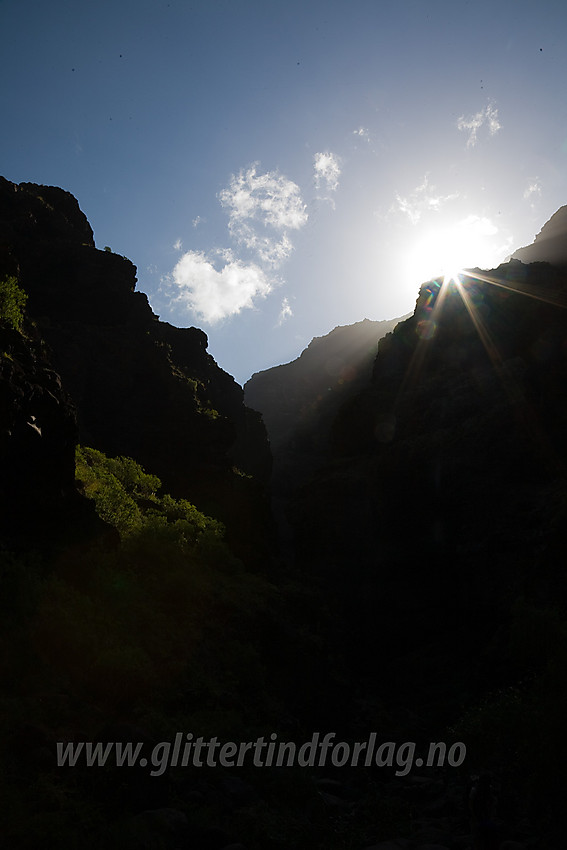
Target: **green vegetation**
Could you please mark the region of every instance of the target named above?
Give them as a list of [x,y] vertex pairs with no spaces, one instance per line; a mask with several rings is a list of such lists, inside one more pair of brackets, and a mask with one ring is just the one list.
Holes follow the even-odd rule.
[[148,700],[148,694],[170,694],[188,678],[200,682],[201,696],[227,693],[253,678],[260,684],[265,677],[251,640],[254,620],[269,604],[274,591],[266,581],[247,573],[225,543],[223,524],[199,511],[189,501],[158,494],[162,483],[129,457],[110,458],[95,449],[77,448],[77,475],[87,496],[93,499],[100,517],[120,532],[121,544],[112,551],[89,551],[77,571],[48,578],[38,614],[37,626],[43,658],[69,676],[82,693],[103,702]]
[[9,276],[0,282],[0,322],[4,323],[16,330],[21,331],[22,327],[25,307],[27,300],[27,295],[18,285],[17,278],[13,276]]
[[85,836],[73,833],[77,806],[96,830],[107,817],[81,783],[87,781],[79,769],[66,775],[51,768],[35,770],[38,780],[30,783],[21,753],[9,749],[13,730],[28,725],[48,730],[49,740],[57,740],[62,722],[70,740],[79,732],[97,741],[104,726],[120,712],[163,741],[182,728],[231,740],[248,739],[250,705],[263,724],[274,729],[280,709],[267,678],[271,676],[261,636],[275,618],[278,593],[264,578],[248,573],[226,544],[223,525],[184,500],[160,493],[160,480],[128,457],[109,458],[93,448],[77,448],[76,473],[101,518],[119,532],[119,536],[80,551],[60,554],[56,563],[0,552],[0,578],[7,591],[0,631],[0,675],[5,683],[26,680],[26,695],[0,701],[0,732],[5,731],[0,759],[0,795],[14,801],[13,815],[4,828],[16,836],[24,822],[31,847],[36,833],[64,846],[79,846]]
[[158,495],[162,483],[157,476],[146,473],[138,463],[127,457],[110,458],[92,448],[78,447],[76,451],[76,465],[77,477],[88,497],[94,499],[99,516],[118,530],[123,541],[130,539],[130,545],[136,545],[134,537],[147,541],[152,536],[161,541],[178,547],[185,555],[199,543],[199,551],[216,543],[225,558],[229,561],[234,560],[224,543],[224,527],[221,523],[197,510],[195,506],[185,499],[175,500],[168,494]]
[[[122,716],[154,740],[171,740],[180,729],[219,740],[248,741],[272,731],[300,739],[303,735],[285,709],[286,688],[305,688],[312,671],[307,660],[315,650],[312,634],[300,631],[287,610],[298,602],[289,587],[276,587],[260,575],[249,573],[226,544],[224,526],[186,500],[161,493],[161,481],[129,457],[108,457],[96,449],[81,447],[76,450],[76,474],[86,495],[93,500],[98,516],[118,532],[99,544],[58,554],[56,562],[0,552],[0,579],[8,590],[0,631],[0,675],[5,683],[25,681],[25,691],[0,701],[0,759],[0,794],[7,802],[10,814],[3,825],[5,834],[25,849],[40,845],[93,848],[108,824],[111,831],[127,820],[128,782],[136,789],[140,776],[111,766],[98,773],[81,766],[64,773],[46,757],[45,765],[33,762],[42,745],[12,746],[9,741],[44,736],[50,747],[55,740],[100,740],[107,725]],[[341,850],[351,847],[353,823],[343,820],[321,800],[309,770],[267,771],[261,801],[227,815],[227,829],[246,838],[251,850],[291,846],[307,836]],[[208,829],[220,815],[213,803],[194,809],[185,804],[187,791],[201,787],[207,799],[223,773],[170,771],[171,802]],[[363,825],[406,822],[407,812],[379,805],[368,796],[368,811],[364,810]],[[245,775],[255,786],[258,772],[252,768]]]

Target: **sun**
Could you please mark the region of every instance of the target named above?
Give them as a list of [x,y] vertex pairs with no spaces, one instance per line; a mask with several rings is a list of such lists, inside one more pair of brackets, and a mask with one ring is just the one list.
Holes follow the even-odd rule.
[[430,228],[423,233],[407,257],[408,273],[415,282],[420,283],[433,278],[442,276],[447,282],[452,279],[457,280],[463,269],[476,267],[483,268],[493,268],[504,259],[501,240],[496,239],[498,230],[489,219],[472,215],[453,223],[449,223],[437,228]]

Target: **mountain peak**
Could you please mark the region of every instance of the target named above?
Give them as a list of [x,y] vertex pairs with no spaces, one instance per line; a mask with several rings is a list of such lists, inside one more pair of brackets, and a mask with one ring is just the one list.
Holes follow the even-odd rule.
[[567,205],[560,208],[544,225],[541,230],[536,236],[532,244],[518,249],[511,255],[511,259],[517,259],[524,263],[541,262],[548,262],[553,265],[560,266],[567,266]]

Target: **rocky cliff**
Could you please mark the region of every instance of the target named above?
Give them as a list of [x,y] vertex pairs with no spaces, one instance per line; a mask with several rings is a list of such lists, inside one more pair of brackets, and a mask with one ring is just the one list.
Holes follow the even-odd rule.
[[567,266],[567,206],[563,206],[553,215],[536,236],[532,244],[517,250],[511,255],[511,259],[516,259],[525,263],[529,263],[541,261],[548,262],[556,266]]
[[[28,297],[27,310],[50,349],[53,364],[78,411],[79,440],[112,455],[129,455],[160,476],[167,491],[189,498],[209,513],[223,519],[241,537],[255,525],[254,511],[263,512],[266,529],[270,523],[261,484],[269,475],[271,460],[266,436],[259,415],[244,407],[242,389],[207,353],[207,336],[197,328],[177,328],[157,320],[144,294],[136,291],[136,269],[129,259],[95,248],[92,231],[75,198],[61,189],[25,183],[17,185],[0,178],[0,276],[15,275]],[[232,471],[237,466],[250,479]]]
[[283,498],[309,476],[327,455],[330,445],[331,425],[341,405],[360,391],[370,380],[379,340],[393,329],[399,320],[372,321],[365,319],[352,325],[337,327],[325,336],[313,339],[301,355],[292,362],[254,374],[244,387],[246,404],[261,412],[267,429],[274,461],[272,480],[272,490],[278,500]]
[[273,450],[277,450],[295,436],[298,431],[319,431],[319,421],[322,416],[330,417],[347,396],[361,387],[369,380],[377,350],[378,340],[392,330],[400,319],[373,321],[366,319],[352,325],[338,327],[325,336],[313,339],[301,355],[292,362],[254,374],[244,387],[247,404],[262,412]]
[[62,387],[60,377],[54,370],[44,346],[36,331],[26,322],[23,334],[0,319],[0,466],[2,473],[0,480],[0,547],[15,551],[34,549],[51,553],[58,549],[89,542],[96,538],[112,539],[110,529],[96,517],[93,504],[81,496],[75,481],[75,446],[78,434],[75,408]]
[[297,556],[304,570],[319,576],[337,611],[337,640],[349,657],[354,682],[375,680],[418,701],[462,699],[460,680],[472,691],[519,672],[503,649],[513,604],[520,598],[567,603],[567,588],[559,565],[561,525],[565,518],[565,491],[567,404],[564,391],[567,375],[567,279],[563,272],[541,262],[526,266],[514,260],[490,272],[471,271],[457,283],[430,282],[421,288],[414,314],[381,341],[371,383],[342,407],[333,425],[332,457],[290,501],[288,513],[295,532]]

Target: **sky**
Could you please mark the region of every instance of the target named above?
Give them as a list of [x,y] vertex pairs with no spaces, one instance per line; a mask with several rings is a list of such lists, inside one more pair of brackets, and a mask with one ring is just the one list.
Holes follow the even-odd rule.
[[255,372],[296,358],[314,336],[363,319],[391,319],[413,310],[421,282],[455,267],[493,268],[516,248],[528,244],[567,197],[567,2],[561,0],[215,0],[0,0],[0,116],[0,174],[10,180],[60,186],[74,194],[93,228],[97,246],[127,256],[138,268],[138,284],[161,319],[180,327],[196,325],[208,333],[210,353],[241,385]]

